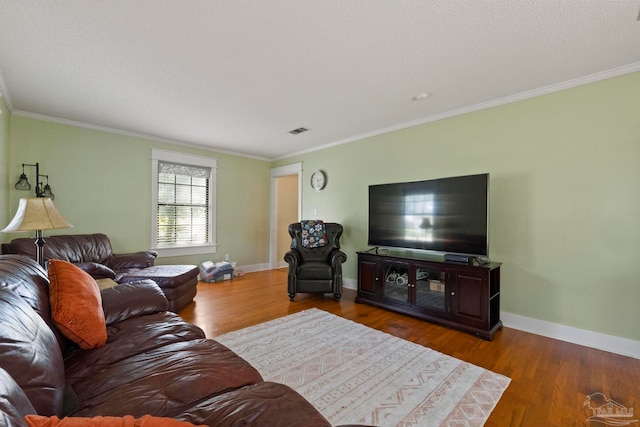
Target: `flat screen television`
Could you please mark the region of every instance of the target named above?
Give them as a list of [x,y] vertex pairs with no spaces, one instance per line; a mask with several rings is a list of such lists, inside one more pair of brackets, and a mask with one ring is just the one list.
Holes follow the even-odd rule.
[[448,254],[456,254],[488,256],[489,174],[472,175],[411,182],[383,184],[369,186],[369,214],[368,245],[373,246],[391,247],[432,251]]

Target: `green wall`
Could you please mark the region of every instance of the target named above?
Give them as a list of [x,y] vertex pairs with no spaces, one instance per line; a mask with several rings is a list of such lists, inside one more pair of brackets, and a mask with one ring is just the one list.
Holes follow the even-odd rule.
[[[160,259],[158,263],[198,263],[207,259],[221,260],[225,252],[240,265],[267,265],[269,258],[269,168],[300,161],[304,162],[303,217],[341,222],[345,227],[343,247],[349,258],[344,271],[345,278],[356,280],[356,251],[367,249],[367,187],[371,184],[489,172],[491,176],[490,258],[502,262],[502,311],[640,341],[636,315],[640,304],[640,228],[637,223],[640,203],[640,72],[369,138],[273,162],[269,162],[12,115],[10,119],[4,103],[0,101],[0,152],[9,159],[0,163],[0,220],[6,225],[24,193],[12,189],[23,163],[40,162],[43,174],[49,174],[58,208],[74,226],[73,233],[103,232],[109,235],[116,252],[143,250],[150,247],[150,148],[160,148],[218,158],[217,213],[218,254]],[[311,173],[320,168],[329,174],[326,190],[315,193],[308,184]],[[1,234],[2,242],[20,236]]]
[[[345,278],[357,279],[356,251],[367,249],[367,191],[370,184],[426,179],[487,172],[491,174],[490,221],[490,257],[501,262],[502,310],[514,314],[632,339],[640,340],[637,321],[640,304],[640,225],[640,72],[381,135],[274,162],[273,167],[304,161],[303,218],[318,218],[342,223],[345,228],[343,247],[349,258],[344,270]],[[321,168],[328,173],[328,185],[324,191],[314,192],[308,184],[311,172]]]
[[[61,124],[13,115],[11,121],[9,176],[17,180],[22,163],[40,163],[40,173],[49,175],[49,182],[54,193],[56,206],[74,227],[70,230],[55,230],[45,235],[72,233],[76,234],[102,232],[110,237],[114,251],[119,253],[149,249],[151,240],[151,148],[157,148],[217,158],[217,253],[194,256],[160,258],[157,263],[198,263],[205,260],[222,260],[226,252],[241,266],[268,262],[268,246],[269,190],[270,162],[145,139]],[[31,193],[17,191],[10,186],[10,198],[11,212],[15,212],[20,197],[32,197]],[[23,236],[18,234],[2,235],[4,241]],[[31,183],[36,170],[30,167],[27,172]]]
[[1,229],[8,224],[11,218],[9,204],[9,195],[8,191],[10,178],[9,179],[8,166],[9,149],[10,145],[9,141],[10,129],[10,116],[5,102],[0,93],[0,96],[0,127],[0,221]]

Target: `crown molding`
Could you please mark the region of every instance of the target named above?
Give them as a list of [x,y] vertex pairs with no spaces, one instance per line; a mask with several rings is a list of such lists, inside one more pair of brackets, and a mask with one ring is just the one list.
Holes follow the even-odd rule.
[[81,122],[30,112],[19,110],[15,110],[12,114],[16,116],[38,120],[97,131],[110,133],[125,136],[144,139],[176,145],[200,149],[212,152],[265,161],[270,161],[270,159],[263,157],[251,155],[199,144],[164,138],[158,136],[124,130]]
[[634,63],[566,81],[531,90],[462,108],[383,128],[351,137],[310,149],[279,157],[272,160],[280,160],[317,151],[344,144],[396,131],[426,124],[445,119],[524,100],[561,91],[580,86],[640,71],[640,62]]
[[426,124],[441,120],[540,96],[640,71],[640,62],[634,63],[554,84],[462,108],[383,128],[339,140],[310,149],[271,158],[259,156],[193,143],[169,139],[153,135],[140,133],[80,122],[34,113],[18,110],[13,110],[11,101],[5,86],[1,69],[0,71],[0,95],[4,100],[10,113],[19,116],[93,130],[162,142],[246,158],[264,161],[275,161],[315,152],[348,143],[392,132]]

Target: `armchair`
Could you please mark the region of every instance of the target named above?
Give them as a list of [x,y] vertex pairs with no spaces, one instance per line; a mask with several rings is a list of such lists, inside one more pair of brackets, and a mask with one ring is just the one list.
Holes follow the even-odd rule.
[[288,230],[292,239],[290,251],[285,254],[284,260],[289,264],[288,277],[288,294],[291,302],[297,293],[332,293],[337,301],[341,299],[342,285],[342,265],[347,259],[346,254],[340,250],[339,239],[343,232],[342,225],[335,223],[324,223],[326,234],[326,242],[322,245],[315,247],[311,247],[303,242],[302,229],[301,223],[294,223],[289,226]]

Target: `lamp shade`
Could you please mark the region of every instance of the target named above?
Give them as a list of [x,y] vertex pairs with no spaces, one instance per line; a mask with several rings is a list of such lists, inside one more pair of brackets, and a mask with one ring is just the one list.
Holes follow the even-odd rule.
[[44,230],[74,227],[66,221],[49,198],[20,198],[18,209],[14,217],[7,227],[5,227],[1,232],[20,232]]
[[18,182],[15,185],[16,190],[20,190],[27,191],[31,189],[31,186],[25,173],[23,172],[20,177]]

